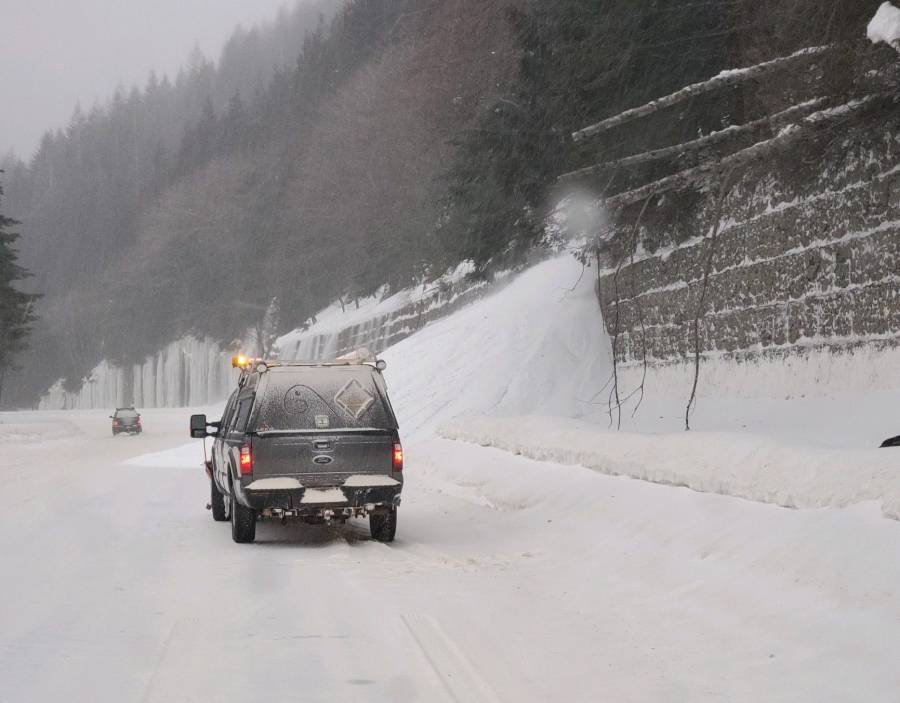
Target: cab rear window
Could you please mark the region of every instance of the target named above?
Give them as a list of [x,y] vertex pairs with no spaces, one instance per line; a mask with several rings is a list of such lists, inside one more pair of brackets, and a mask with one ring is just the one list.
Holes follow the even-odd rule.
[[234,430],[238,432],[244,432],[248,421],[253,402],[253,397],[247,397],[238,404]]
[[270,377],[256,416],[256,430],[316,430],[373,428],[380,429],[396,429],[396,423],[376,383],[372,372],[367,370],[341,369],[313,369],[293,370],[288,373],[273,373]]

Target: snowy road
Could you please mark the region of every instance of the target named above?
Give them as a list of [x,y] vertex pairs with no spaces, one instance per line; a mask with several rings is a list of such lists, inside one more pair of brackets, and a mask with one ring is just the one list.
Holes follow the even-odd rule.
[[295,701],[774,701],[896,701],[899,687],[900,606],[898,602],[900,527],[869,504],[843,511],[796,511],[603,475],[578,468],[539,463],[491,449],[432,438],[409,447],[407,483],[398,541],[390,547],[369,541],[364,522],[341,528],[263,526],[256,545],[233,545],[227,525],[215,524],[204,507],[208,488],[199,465],[200,446],[186,444],[186,411],[147,411],[145,436],[111,438],[104,413],[2,415],[4,504],[0,533],[4,577],[0,583],[0,701],[244,701],[265,698]]

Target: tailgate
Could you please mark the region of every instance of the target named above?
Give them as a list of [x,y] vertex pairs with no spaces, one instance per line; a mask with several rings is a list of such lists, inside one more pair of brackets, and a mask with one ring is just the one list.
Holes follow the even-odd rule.
[[324,432],[261,433],[253,438],[253,480],[271,477],[293,477],[306,486],[341,485],[348,476],[362,474],[377,474],[391,476],[394,433],[377,431],[357,432]]

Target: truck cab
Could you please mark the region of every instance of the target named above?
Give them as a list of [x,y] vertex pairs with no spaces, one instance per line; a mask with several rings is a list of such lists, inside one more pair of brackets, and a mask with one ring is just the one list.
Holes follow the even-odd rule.
[[233,540],[240,543],[254,542],[256,521],[298,519],[313,523],[339,521],[368,516],[372,538],[389,543],[394,539],[403,481],[403,454],[397,421],[388,398],[382,363],[337,362],[313,364],[256,361],[248,362],[219,422],[209,423],[203,414],[191,417],[192,437],[213,436],[211,464],[211,503],[215,520],[231,520]]

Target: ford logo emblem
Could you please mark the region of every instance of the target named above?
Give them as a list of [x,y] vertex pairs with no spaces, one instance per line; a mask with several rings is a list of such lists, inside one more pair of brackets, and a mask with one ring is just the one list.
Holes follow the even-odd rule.
[[333,460],[332,457],[326,456],[316,456],[313,460],[315,464],[322,465],[326,465],[332,463]]

